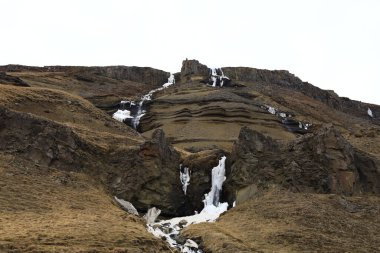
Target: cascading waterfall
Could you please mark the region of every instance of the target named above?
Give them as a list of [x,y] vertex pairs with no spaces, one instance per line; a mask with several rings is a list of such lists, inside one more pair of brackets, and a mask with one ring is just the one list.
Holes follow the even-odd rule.
[[226,76],[225,76],[223,71],[222,68],[210,68],[210,80],[209,85],[210,83],[213,87],[217,87],[215,86],[220,85],[220,87],[223,87],[224,83],[227,80],[231,80]]
[[[148,231],[157,237],[166,239],[170,246],[178,248],[181,252],[198,253],[203,252],[198,248],[198,244],[188,238],[183,244],[179,244],[176,240],[178,237],[181,230],[188,225],[205,222],[214,222],[223,212],[227,211],[228,203],[220,203],[220,196],[222,189],[223,182],[225,181],[225,166],[226,158],[224,155],[219,161],[218,165],[212,169],[212,180],[210,192],[205,195],[204,203],[204,207],[202,211],[191,216],[179,217],[173,218],[169,220],[165,220],[147,225],[148,227]],[[181,182],[183,185],[182,174],[188,174],[188,172],[180,170],[180,176]]]
[[[149,91],[147,94],[143,95],[137,105],[137,109],[136,109],[132,111],[131,106],[136,107],[136,103],[133,101],[121,101],[120,103],[121,107],[118,111],[113,114],[113,118],[121,122],[130,122],[130,125],[136,130],[140,122],[140,119],[145,115],[146,111],[144,108],[144,103],[147,101],[152,100],[153,94],[156,92],[164,89],[167,88],[175,83],[175,78],[173,74],[170,74],[169,79],[168,77],[168,82],[162,85],[162,87]],[[130,109],[125,109],[125,105],[126,103],[130,103]]]

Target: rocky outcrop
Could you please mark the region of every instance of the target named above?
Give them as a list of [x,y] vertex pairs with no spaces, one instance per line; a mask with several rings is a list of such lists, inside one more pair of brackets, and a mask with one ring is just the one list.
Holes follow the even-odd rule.
[[226,190],[231,202],[235,193],[242,201],[250,196],[239,196],[239,194],[253,194],[260,188],[265,188],[271,184],[278,184],[285,188],[298,192],[333,193],[350,195],[363,192],[380,193],[380,162],[366,154],[355,149],[347,142],[334,127],[325,127],[314,134],[307,135],[286,145],[281,144],[258,132],[246,127],[241,129],[239,138],[234,147],[231,156],[231,167],[226,184]]
[[[29,114],[14,111],[0,108],[0,151],[16,155],[20,158],[24,159],[41,168],[54,168],[69,171],[83,172],[89,174],[103,182],[109,190],[111,194],[130,202],[140,211],[144,212],[153,206],[162,210],[162,214],[170,216],[183,215],[190,212],[184,204],[185,198],[179,178],[180,156],[168,142],[162,130],[156,130],[153,134],[152,139],[145,142],[138,146],[133,146],[108,149],[95,145],[77,134],[75,130],[67,126]],[[112,140],[109,135],[103,139],[100,135],[98,141],[105,143]]]
[[121,197],[133,203],[138,210],[145,210],[152,207],[156,207],[162,210],[162,214],[170,216],[181,214],[181,206],[184,200],[179,178],[180,156],[168,142],[163,131],[159,129],[152,134],[152,139],[147,141],[141,145],[134,156],[129,158],[133,161],[131,168],[123,167],[120,169],[118,174],[113,176],[113,187]]
[[210,71],[208,67],[207,66],[200,63],[196,60],[187,60],[187,59],[182,62],[182,65],[180,79],[183,82],[185,82],[193,80],[203,80],[209,77]]
[[13,85],[17,86],[30,87],[30,85],[21,79],[17,77],[15,77],[8,75],[4,72],[0,72],[0,84]]
[[84,143],[70,128],[51,121],[42,119],[29,114],[20,113],[0,108],[0,139],[2,140],[0,144],[0,150],[7,152],[17,152],[20,157],[30,160],[38,166],[58,167],[61,169],[78,171],[84,168],[86,163],[90,161],[88,151],[92,149]]
[[136,82],[149,84],[155,87],[161,86],[166,83],[171,73],[156,69],[148,67],[122,66],[110,66],[108,67],[92,67],[87,70],[88,72],[118,80],[127,80]]

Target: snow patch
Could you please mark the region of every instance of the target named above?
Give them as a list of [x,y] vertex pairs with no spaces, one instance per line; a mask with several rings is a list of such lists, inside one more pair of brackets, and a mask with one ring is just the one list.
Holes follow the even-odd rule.
[[121,109],[118,110],[114,113],[112,117],[116,120],[121,121],[119,122],[123,122],[125,119],[132,118],[134,117],[132,115],[131,117],[131,112],[128,110],[119,110]]
[[367,114],[372,118],[373,118],[373,114],[371,109],[369,108],[368,107]]

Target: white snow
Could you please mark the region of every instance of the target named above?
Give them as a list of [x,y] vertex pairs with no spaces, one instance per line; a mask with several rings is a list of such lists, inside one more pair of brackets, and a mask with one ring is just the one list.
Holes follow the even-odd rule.
[[119,110],[121,109],[118,110],[114,113],[112,117],[117,120],[121,122],[122,122],[126,119],[130,118],[134,118],[130,115],[130,111],[128,110]]
[[276,113],[276,109],[272,107],[269,106],[268,108],[268,112],[275,115]]
[[124,105],[129,103],[130,105],[130,107],[136,105],[134,101],[124,100],[123,100],[119,103],[123,105]]
[[180,168],[180,180],[182,184],[182,188],[185,195],[186,195],[187,190],[187,186],[191,183],[189,183],[190,181],[190,177],[189,168],[185,167],[182,173],[181,166]]
[[373,114],[371,109],[369,107],[367,111],[367,112],[369,116],[373,118]]
[[[211,189],[209,193],[205,195],[204,206],[203,210],[199,213],[190,216],[180,217],[173,218],[169,220],[165,220],[152,224],[148,224],[148,231],[157,237],[161,238],[165,237],[170,246],[175,247],[179,247],[182,252],[198,252],[197,249],[194,250],[195,247],[190,246],[189,240],[183,245],[177,245],[177,242],[170,235],[178,235],[181,229],[184,227],[194,224],[205,222],[214,222],[223,212],[227,211],[228,203],[221,203],[219,202],[222,185],[226,178],[225,175],[225,164],[226,158],[224,155],[219,161],[218,165],[212,169],[212,182]],[[168,234],[164,233],[160,227],[167,227],[173,230]],[[181,228],[179,223],[184,220],[188,223],[182,225],[182,228]]]

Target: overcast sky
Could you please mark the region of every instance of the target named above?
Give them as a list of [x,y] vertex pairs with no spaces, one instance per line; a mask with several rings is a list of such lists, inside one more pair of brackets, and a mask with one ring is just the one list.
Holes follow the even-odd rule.
[[301,78],[321,88],[334,90],[341,96],[347,96],[353,99],[380,104],[380,1],[374,0],[259,0],[132,0],[0,0],[1,7],[0,22],[0,65],[11,64],[38,65],[123,65],[148,66],[174,72],[180,71],[182,59],[196,59],[209,66],[243,66],[270,69],[286,69]]

